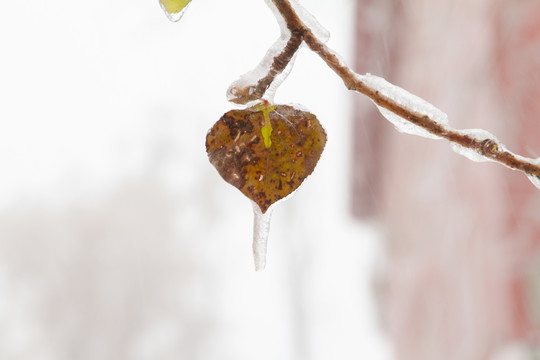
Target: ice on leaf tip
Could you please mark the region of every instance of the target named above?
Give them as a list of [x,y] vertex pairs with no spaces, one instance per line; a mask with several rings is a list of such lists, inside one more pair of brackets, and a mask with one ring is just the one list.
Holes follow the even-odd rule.
[[187,5],[192,1],[190,0],[159,0],[160,5],[165,12],[167,16],[170,20],[175,22],[180,20],[185,10]]

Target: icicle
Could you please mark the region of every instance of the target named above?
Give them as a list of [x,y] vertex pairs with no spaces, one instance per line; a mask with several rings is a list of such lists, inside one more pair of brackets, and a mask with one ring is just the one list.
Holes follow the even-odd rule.
[[258,205],[254,202],[252,202],[254,214],[253,248],[253,252],[255,267],[256,271],[260,271],[264,270],[266,263],[267,243],[270,227],[270,223],[273,207],[273,206],[268,209],[265,214],[262,213]]
[[175,22],[179,21],[182,17],[186,10],[191,0],[160,0],[159,2],[161,7],[170,21]]

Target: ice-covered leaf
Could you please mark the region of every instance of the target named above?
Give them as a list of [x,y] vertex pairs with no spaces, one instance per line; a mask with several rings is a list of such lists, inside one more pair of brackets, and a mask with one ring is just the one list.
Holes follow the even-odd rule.
[[159,0],[160,5],[169,19],[174,22],[179,21],[186,9],[186,7],[192,0]]
[[326,141],[326,133],[315,116],[308,112],[286,105],[278,105],[270,107],[263,107],[259,105],[243,110],[232,110],[224,114],[209,131],[206,140],[206,147],[210,162],[214,165],[222,177],[258,205],[263,214],[271,205],[289,195],[299,187],[306,177],[312,173],[323,151]]

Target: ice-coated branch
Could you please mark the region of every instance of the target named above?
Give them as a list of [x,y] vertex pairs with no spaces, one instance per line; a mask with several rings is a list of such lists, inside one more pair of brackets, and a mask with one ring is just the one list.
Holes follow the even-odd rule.
[[[254,83],[241,84],[243,82],[238,82],[232,85],[228,91],[229,95],[229,101],[239,104],[245,104],[262,98],[270,86],[276,79],[278,75],[282,74],[293,58],[303,41],[303,32],[299,31],[292,31],[282,51],[273,57],[273,60],[264,76]],[[282,42],[283,41],[278,41],[278,47]],[[269,50],[269,54],[273,54]]]
[[[368,74],[360,75],[351,70],[340,57],[340,56],[328,47],[299,16],[296,9],[302,9],[296,2],[294,8],[289,0],[271,0],[281,18],[278,22],[284,21],[291,34],[296,34],[302,38],[294,40],[306,43],[310,49],[320,56],[326,63],[343,81],[347,89],[359,92],[369,97],[379,108],[381,112],[399,131],[430,138],[446,139],[452,143],[452,150],[474,161],[494,161],[502,164],[512,169],[524,172],[536,187],[540,188],[540,159],[532,159],[520,156],[511,152],[491,134],[484,130],[477,129],[463,130],[456,130],[448,125],[446,114],[422,99],[394,85],[379,77]],[[290,60],[293,56],[286,55],[284,50],[281,58]],[[259,83],[263,82],[270,75],[270,71],[267,76],[261,79]],[[294,50],[298,50],[299,44]]]

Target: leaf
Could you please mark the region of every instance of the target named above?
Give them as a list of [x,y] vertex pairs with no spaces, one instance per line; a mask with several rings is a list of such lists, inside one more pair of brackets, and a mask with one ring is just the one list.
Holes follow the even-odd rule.
[[245,195],[256,203],[263,213],[274,203],[295,191],[314,169],[323,151],[326,141],[326,133],[314,114],[286,105],[277,105],[269,108],[259,105],[243,110],[232,110],[224,114],[209,131],[206,140],[206,147],[210,162],[214,165],[223,179],[237,188]]

